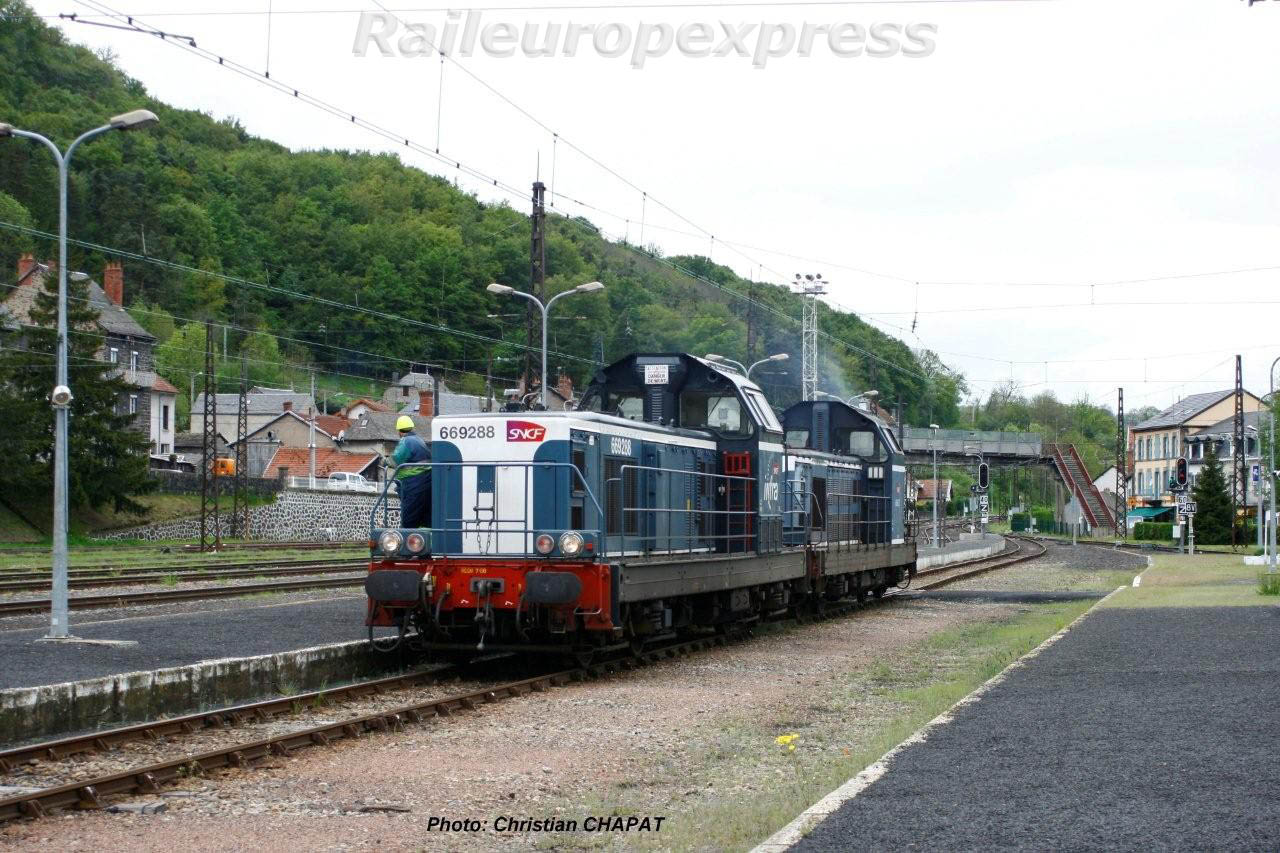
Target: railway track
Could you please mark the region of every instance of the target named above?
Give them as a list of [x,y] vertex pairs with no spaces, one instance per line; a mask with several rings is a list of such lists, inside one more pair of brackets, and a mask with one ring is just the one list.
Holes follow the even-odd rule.
[[916,579],[926,579],[921,583],[913,583],[913,588],[920,590],[938,589],[958,581],[981,575],[994,570],[1030,561],[1044,555],[1048,548],[1039,542],[1019,537],[1005,536],[1012,545],[999,554],[988,557],[968,560],[916,573]]
[[[69,598],[69,608],[73,610],[94,609],[236,597],[255,594],[355,587],[362,587],[365,579],[364,567],[356,567],[362,573],[358,576],[295,581],[281,581],[268,583],[193,589],[173,589],[117,593],[92,596],[78,596]],[[0,616],[7,616],[49,612],[51,605],[50,599],[24,599],[0,602]]]
[[[369,733],[401,730],[404,726],[444,718],[502,700],[631,669],[752,637],[750,627],[740,631],[686,640],[635,654],[491,685],[451,695],[409,702],[389,708],[249,741],[232,743],[198,753],[182,754],[123,771],[39,789],[0,799],[0,823],[24,817],[38,818],[57,810],[104,808],[106,798],[154,792],[162,785],[193,774],[198,775],[224,768],[250,768],[265,759],[284,758],[299,750],[357,738]],[[130,742],[187,736],[203,731],[229,729],[250,722],[265,722],[310,708],[320,709],[341,701],[379,695],[397,689],[437,684],[457,675],[460,668],[451,665],[431,670],[387,677],[344,686],[49,741],[0,751],[0,773],[26,763],[61,760],[87,753],[105,752]],[[916,588],[928,589],[1040,557],[1048,549],[1029,540],[1017,540],[1002,554],[922,572],[917,577],[941,576]],[[837,618],[862,608],[854,599],[824,605],[818,612],[795,617],[797,623]]]
[[[257,568],[223,570],[214,567],[191,571],[122,570],[120,576],[89,572],[71,572],[68,583],[70,589],[151,584],[212,581],[260,577],[266,578],[362,571],[367,570],[367,560],[349,562],[306,562]],[[48,573],[28,573],[16,577],[0,575],[0,593],[46,590],[52,586]]]
[[[329,565],[346,560],[365,563],[367,559],[362,555],[353,555],[349,557],[320,560],[313,558],[293,560],[255,560],[236,562],[224,562],[194,563],[188,560],[161,562],[129,566],[107,563],[73,566],[68,569],[69,577],[115,574],[125,575],[130,574],[161,573],[178,571],[185,572],[266,568],[284,568],[294,566],[306,566]],[[0,581],[48,578],[52,572],[49,567],[0,569]]]

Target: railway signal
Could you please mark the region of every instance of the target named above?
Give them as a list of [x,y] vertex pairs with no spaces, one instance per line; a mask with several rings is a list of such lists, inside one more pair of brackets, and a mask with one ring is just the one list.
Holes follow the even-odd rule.
[[984,462],[979,464],[978,473],[978,486],[980,490],[985,491],[989,489],[990,481],[989,465]]
[[1186,488],[1188,481],[1188,474],[1187,461],[1185,457],[1179,457],[1176,462],[1174,479],[1175,483],[1178,488]]

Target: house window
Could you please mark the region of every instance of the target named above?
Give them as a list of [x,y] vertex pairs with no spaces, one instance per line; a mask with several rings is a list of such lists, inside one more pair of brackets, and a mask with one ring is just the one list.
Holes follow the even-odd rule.
[[161,444],[160,446],[162,455],[168,455],[171,451],[171,446],[168,444]]
[[139,368],[139,355],[138,351],[131,351],[130,358],[129,369],[136,372]]
[[1146,458],[1149,459],[1153,458],[1152,455],[1152,438],[1147,436],[1146,441]]
[[117,364],[119,361],[119,348],[113,347],[109,349],[108,361],[112,364]]
[[129,395],[128,409],[128,413],[132,415],[137,413],[138,409],[138,395],[134,394]]
[[170,428],[170,408],[167,404],[162,406],[161,430],[168,431]]

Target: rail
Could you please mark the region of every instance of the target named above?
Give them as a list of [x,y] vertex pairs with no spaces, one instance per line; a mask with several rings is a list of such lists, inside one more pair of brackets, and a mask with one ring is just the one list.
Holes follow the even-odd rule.
[[[605,480],[606,495],[612,495],[615,487],[618,491],[618,501],[609,505],[619,507],[618,524],[606,526],[606,535],[622,541],[619,552],[626,553],[636,544],[642,553],[678,554],[714,551],[711,543],[725,541],[727,553],[778,550],[781,546],[781,538],[760,548],[755,541],[764,529],[760,522],[775,521],[780,530],[783,513],[761,513],[751,508],[751,500],[744,500],[744,509],[729,508],[735,485],[739,485],[747,497],[756,482],[753,477],[642,465],[624,464],[619,469],[620,476]],[[627,504],[625,482],[629,471],[637,479],[643,475],[666,475],[666,506]],[[713,508],[693,507],[690,487],[698,499],[712,500]],[[696,478],[677,488],[677,477]],[[716,496],[723,496],[725,509],[716,508]],[[659,520],[666,517],[665,533],[661,532]],[[677,495],[684,496],[684,507],[677,505]],[[684,521],[678,528],[674,520],[677,516]],[[642,490],[637,482],[635,491],[638,496]],[[666,548],[656,547],[664,540]]]
[[[457,517],[447,517],[448,507],[433,510],[433,521],[439,519],[444,526],[412,528],[430,534],[431,553],[466,556],[547,557],[534,551],[536,536],[547,534],[558,540],[562,534],[571,531],[594,536],[593,553],[599,557],[607,554],[604,511],[575,463],[532,461],[459,461],[455,462],[434,462],[430,465],[433,478],[448,472],[474,470],[474,477],[450,477],[442,484],[433,482],[433,497],[440,496],[447,502],[453,498],[463,512]],[[574,494],[580,493],[593,509],[600,523],[597,527],[581,526],[534,525],[532,517],[536,502],[533,490],[538,472],[550,476],[562,473],[572,477],[571,489],[553,488],[551,504],[542,508],[548,510],[552,518],[561,519],[570,513]],[[378,528],[378,515],[381,510],[383,529],[390,526],[389,492],[399,465],[392,465],[386,482],[369,513],[371,537]],[[475,493],[469,517],[465,514],[468,489]],[[421,463],[405,463],[405,467],[421,467]],[[514,491],[516,495],[514,501],[506,495]]]

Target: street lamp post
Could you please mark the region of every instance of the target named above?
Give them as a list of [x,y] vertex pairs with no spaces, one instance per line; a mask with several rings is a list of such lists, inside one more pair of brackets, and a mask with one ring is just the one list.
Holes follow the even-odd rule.
[[158,123],[157,115],[147,110],[135,110],[111,118],[107,124],[83,133],[70,144],[64,153],[49,139],[41,134],[16,128],[0,122],[0,138],[20,137],[36,141],[47,147],[53,155],[59,170],[59,238],[56,379],[51,401],[55,411],[53,532],[52,548],[51,623],[47,639],[69,639],[68,576],[67,564],[68,484],[68,409],[73,397],[68,385],[67,316],[67,274],[68,174],[71,158],[76,148],[84,142],[113,130],[132,130]]
[[489,284],[486,289],[490,292],[499,295],[514,295],[531,301],[540,309],[542,320],[541,379],[540,400],[544,411],[547,407],[547,361],[548,313],[551,307],[557,300],[575,293],[588,293],[602,290],[605,286],[600,281],[592,281],[560,293],[543,303],[535,295],[517,290],[509,286],[496,283]]
[[787,361],[789,358],[789,353],[776,353],[753,363],[747,368],[746,373],[747,378],[750,379],[752,371],[756,368],[766,363]]
[[933,525],[933,543],[935,549],[940,547],[939,541],[938,496],[939,489],[938,476],[937,433],[939,425],[930,423],[931,435],[931,446],[933,458],[933,499],[932,503]]
[[715,353],[708,353],[704,358],[709,361],[735,366],[749,379],[753,370],[767,363],[785,361],[789,359],[789,353],[776,353],[753,363],[749,367],[738,361]]

